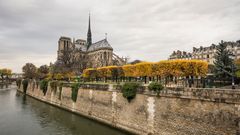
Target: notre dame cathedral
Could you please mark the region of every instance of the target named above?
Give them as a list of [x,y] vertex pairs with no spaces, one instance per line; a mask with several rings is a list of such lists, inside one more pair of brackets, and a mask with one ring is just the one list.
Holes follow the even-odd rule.
[[58,44],[57,60],[55,63],[55,67],[60,67],[67,68],[76,73],[81,74],[84,69],[89,68],[94,68],[106,66],[115,65],[120,66],[126,64],[127,60],[126,58],[121,58],[114,53],[113,49],[109,43],[108,44],[107,38],[104,39],[94,43],[92,43],[92,37],[90,21],[90,17],[89,15],[88,29],[87,36],[87,40],[81,39],[77,39],[77,40],[69,38],[70,37],[60,37]]

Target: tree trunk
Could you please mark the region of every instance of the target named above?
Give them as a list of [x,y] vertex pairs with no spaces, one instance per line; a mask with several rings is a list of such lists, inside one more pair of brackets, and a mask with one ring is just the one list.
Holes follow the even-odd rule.
[[163,78],[166,80],[164,80],[165,82],[165,86],[167,86],[167,77]]
[[4,78],[2,74],[1,76],[2,80],[2,82],[4,82]]

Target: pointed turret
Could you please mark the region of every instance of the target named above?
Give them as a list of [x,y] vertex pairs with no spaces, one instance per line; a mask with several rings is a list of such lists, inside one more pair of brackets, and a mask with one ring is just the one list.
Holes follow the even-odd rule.
[[88,27],[87,40],[87,48],[89,48],[92,43],[92,38],[91,29],[90,16],[90,12],[89,15],[89,22]]

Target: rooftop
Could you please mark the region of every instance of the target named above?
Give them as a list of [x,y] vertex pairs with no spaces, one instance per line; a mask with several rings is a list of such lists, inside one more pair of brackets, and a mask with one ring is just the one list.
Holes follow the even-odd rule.
[[95,43],[94,43],[91,45],[90,46],[88,49],[88,51],[92,51],[104,48],[113,49],[109,43],[108,43],[107,39],[104,39],[99,41]]

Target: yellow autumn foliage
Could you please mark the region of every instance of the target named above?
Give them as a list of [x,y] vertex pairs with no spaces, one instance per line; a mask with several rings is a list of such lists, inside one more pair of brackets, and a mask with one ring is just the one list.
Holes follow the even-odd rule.
[[97,76],[104,78],[105,77],[110,77],[111,75],[110,70],[109,72],[108,67],[99,67],[101,68],[97,68]]
[[67,72],[63,74],[64,78],[73,79],[75,77],[75,73],[73,72]]
[[135,77],[136,75],[136,67],[133,65],[124,65],[123,67],[122,65],[123,72],[125,77]]
[[152,71],[153,73],[152,69],[153,63],[147,62],[140,62],[142,63],[138,63],[134,65],[136,69],[135,74],[137,76],[152,76]]
[[64,79],[68,78],[66,79],[71,79],[75,78],[75,76],[74,72],[67,72],[65,73],[58,73],[54,74],[50,73],[47,74],[47,79],[50,79],[48,80],[53,79],[60,80]]
[[[141,77],[148,76],[148,77],[155,76],[160,76],[164,77],[169,76],[181,77],[188,76],[198,76],[205,77],[208,71],[208,63],[200,60],[163,60],[165,61],[155,62],[156,63],[150,62],[144,62],[138,63],[134,65],[114,66],[109,66],[105,67],[97,68],[96,73],[99,77],[110,77],[118,75],[116,76],[134,77],[143,76]],[[85,69],[83,73],[83,77],[90,77],[90,71],[94,69]]]
[[11,69],[3,68],[4,69],[0,69],[0,74],[9,76],[10,75],[12,74],[12,70]]
[[122,76],[124,75],[122,69],[122,67],[118,66],[108,66],[107,68],[108,72],[107,70],[108,75],[107,73],[108,78],[109,77],[113,77]]
[[92,78],[97,77],[97,70],[93,68],[89,68],[89,69],[84,70],[82,76],[85,78]]
[[60,73],[57,73],[54,77],[56,78],[54,79],[61,80],[64,78],[64,75]]

